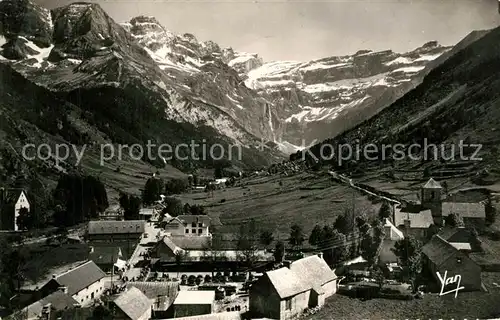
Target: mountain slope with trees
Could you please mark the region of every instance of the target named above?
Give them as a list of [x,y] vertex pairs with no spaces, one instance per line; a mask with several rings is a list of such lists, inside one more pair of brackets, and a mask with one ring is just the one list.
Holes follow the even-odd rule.
[[[375,116],[365,121],[356,127],[312,147],[313,156],[300,152],[291,156],[291,160],[300,159],[304,154],[310,163],[316,163],[315,158],[320,159],[319,163],[330,165],[337,169],[362,170],[370,167],[378,171],[381,167],[403,168],[422,171],[427,176],[439,174],[446,163],[453,162],[459,164],[468,163],[472,168],[471,173],[481,172],[484,181],[490,175],[492,183],[499,176],[498,147],[500,140],[500,114],[498,106],[500,102],[500,94],[497,89],[500,84],[500,78],[497,71],[500,64],[500,27],[483,34],[476,34],[453,50],[452,55],[429,73],[421,84]],[[358,160],[354,157],[339,163],[339,153],[327,161],[321,154],[325,149],[324,145],[332,146],[336,152],[339,145],[348,144],[354,147],[359,144],[361,151],[366,145],[374,143],[379,149],[370,154],[372,161],[361,156]],[[406,157],[394,160],[394,153],[389,149],[385,151],[385,157],[382,149],[383,144],[391,146],[402,144]],[[412,144],[417,144],[423,148],[412,151],[407,148]],[[427,158],[419,161],[408,159],[410,152],[415,157]],[[444,158],[441,151],[441,145],[446,146]],[[433,143],[438,147],[437,152],[431,150]],[[462,158],[460,154],[460,143],[467,145],[462,148]],[[481,145],[479,152],[475,152],[478,148],[472,145]],[[454,152],[451,151],[451,145],[455,146]],[[348,157],[346,151],[342,157]]]

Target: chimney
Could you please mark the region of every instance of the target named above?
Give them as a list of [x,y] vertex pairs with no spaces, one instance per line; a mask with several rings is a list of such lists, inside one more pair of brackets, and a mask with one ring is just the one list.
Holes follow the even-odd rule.
[[316,255],[321,259],[323,259],[323,253],[321,252]]
[[61,286],[57,289],[60,291],[66,294],[68,293],[68,288],[65,286]]
[[91,246],[90,246],[89,250],[90,248],[90,253],[94,253],[94,248],[95,247]]
[[57,275],[56,274],[52,274],[52,279],[56,279]]
[[49,320],[50,318],[51,308],[51,304],[49,303],[45,305],[44,305],[42,309],[41,319],[45,320]]
[[292,263],[292,261],[290,260],[283,260],[283,265],[288,268],[290,268],[290,267]]

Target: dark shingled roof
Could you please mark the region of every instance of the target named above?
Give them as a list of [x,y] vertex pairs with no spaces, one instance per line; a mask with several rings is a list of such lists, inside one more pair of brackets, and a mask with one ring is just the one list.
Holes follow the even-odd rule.
[[150,299],[155,299],[160,296],[167,296],[171,298],[173,303],[177,294],[180,289],[179,282],[171,281],[163,281],[159,282],[127,282],[127,288],[134,287],[138,289]]
[[68,290],[68,295],[72,296],[87,287],[101,279],[105,277],[105,273],[92,261],[87,261],[79,266],[64,273],[58,276],[53,280],[57,282],[60,286],[65,286]]
[[189,250],[201,250],[209,248],[210,241],[210,237],[202,236],[171,236],[170,239],[176,246],[182,248],[180,249]]
[[97,264],[114,264],[117,260],[119,258],[119,254],[122,250],[118,247],[108,246],[91,246],[92,250],[89,254],[89,259]]
[[442,202],[442,215],[447,216],[454,213],[458,214],[461,218],[485,218],[486,214],[485,213],[485,206],[481,203],[468,203],[446,202]]
[[57,291],[32,304],[27,307],[26,308],[29,318],[34,318],[40,316],[42,312],[44,306],[50,303],[52,309],[57,311],[67,309],[73,308],[74,306],[79,305],[78,302],[69,295],[61,291]]
[[149,281],[149,282],[127,282],[127,288],[135,287],[141,291],[145,295],[154,302],[154,310],[167,310],[174,302],[180,290],[179,282],[169,281],[164,281],[154,282]]
[[458,243],[466,243],[470,244],[472,251],[481,251],[481,246],[480,242],[473,234],[470,230],[464,227],[454,228],[445,227],[437,234],[442,238],[451,244]]
[[141,220],[131,220],[127,221],[89,221],[88,226],[88,232],[90,235],[97,234],[115,234],[138,233],[144,233],[145,229],[145,221]]
[[468,258],[465,254],[461,252],[448,242],[442,238],[438,235],[434,235],[430,241],[422,248],[422,252],[426,255],[428,259],[438,267],[445,263],[450,258],[454,256],[463,259]]
[[394,225],[397,227],[403,226],[406,219],[410,220],[410,228],[427,228],[434,223],[432,215],[431,210],[423,210],[417,213],[411,212],[405,209],[396,208],[394,214]]
[[209,225],[211,221],[211,219],[209,216],[205,215],[180,215],[176,217],[185,223],[190,224],[194,222],[199,223],[204,223],[205,225]]

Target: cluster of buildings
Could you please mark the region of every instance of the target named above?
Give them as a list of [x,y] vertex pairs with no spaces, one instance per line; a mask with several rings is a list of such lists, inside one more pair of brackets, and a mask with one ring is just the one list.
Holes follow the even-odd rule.
[[426,238],[429,227],[433,224],[438,227],[443,227],[447,217],[453,214],[457,214],[463,221],[465,226],[480,229],[484,228],[486,215],[485,205],[483,203],[455,202],[448,200],[443,188],[438,182],[431,178],[421,188],[419,196],[420,200],[418,203],[406,203],[395,208],[393,212],[393,224],[405,233],[406,235],[418,238]]
[[[385,230],[385,235],[379,257],[380,263],[388,268],[397,270],[398,259],[392,250],[396,242],[407,237],[412,237],[425,244],[423,248],[423,253],[426,258],[426,263],[435,279],[439,283],[436,271],[443,275],[446,270],[449,277],[462,274],[462,280],[467,276],[466,290],[481,290],[481,267],[470,258],[470,253],[482,251],[481,245],[473,231],[484,228],[486,215],[484,203],[463,203],[448,201],[443,193],[443,187],[432,178],[420,188],[420,202],[403,204],[393,208],[391,217],[387,219],[384,226]],[[458,215],[463,222],[463,226],[446,226],[446,217],[452,214]]]
[[284,267],[265,272],[255,280],[249,289],[248,306],[243,310],[234,308],[228,311],[217,307],[217,288],[182,288],[181,281],[170,279],[165,280],[121,281],[115,280],[118,284],[119,289],[113,291],[110,285],[111,278],[94,261],[90,260],[59,274],[54,274],[52,278],[31,293],[31,301],[21,312],[22,319],[59,319],[62,314],[74,318],[80,310],[103,305],[112,313],[113,319],[136,320],[161,319],[190,319],[195,316],[204,319],[241,319],[241,311],[248,311],[252,318],[265,317],[276,319],[288,319],[295,318],[309,308],[320,307],[325,303],[325,299],[337,292],[337,277],[320,255],[315,255],[292,262],[286,261]]
[[[163,220],[154,225],[149,220],[158,213],[153,210],[143,210],[144,220],[121,221],[103,220],[89,222],[86,237],[90,250],[88,260],[69,270],[55,275],[31,293],[30,303],[22,310],[28,319],[55,319],[59,313],[83,309],[103,302],[112,313],[114,319],[137,320],[200,317],[210,319],[222,319],[209,315],[224,314],[229,319],[241,319],[240,309],[232,309],[221,313],[217,305],[219,284],[212,288],[209,282],[204,290],[200,287],[181,288],[184,284],[177,277],[151,280],[147,277],[113,279],[116,270],[122,276],[131,268],[152,271],[179,272],[179,266],[214,273],[214,266],[219,270],[241,270],[242,255],[236,248],[224,245],[214,246],[211,230],[213,220],[207,215],[181,215],[173,218],[167,214]],[[434,275],[447,273],[448,278],[461,274],[464,290],[478,290],[482,288],[480,266],[469,257],[469,253],[481,251],[481,246],[470,228],[483,228],[485,221],[485,206],[480,203],[463,203],[447,202],[442,193],[442,187],[432,178],[420,189],[421,203],[395,206],[385,222],[385,235],[379,255],[379,261],[391,271],[397,269],[398,258],[392,253],[395,243],[408,237],[414,237],[426,243],[423,249],[425,261]],[[339,279],[320,254],[285,262],[277,268],[272,253],[265,250],[254,250],[254,262],[265,265],[264,272],[251,282],[248,291],[247,311],[252,318],[295,319],[308,309],[322,307],[326,299],[337,292]],[[452,228],[443,224],[446,216],[457,214],[463,219],[465,226]],[[22,190],[11,199],[17,204],[30,206],[26,196]],[[434,236],[429,235],[432,224],[440,228]],[[182,269],[182,273],[190,273],[189,269]]]

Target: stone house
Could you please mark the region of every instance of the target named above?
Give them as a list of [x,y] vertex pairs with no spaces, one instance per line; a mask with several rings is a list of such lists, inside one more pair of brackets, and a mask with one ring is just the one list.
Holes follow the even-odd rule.
[[[465,291],[474,291],[482,289],[481,272],[481,267],[475,262],[469,258],[467,254],[456,248],[450,243],[438,235],[434,235],[430,241],[421,249],[426,258],[425,262],[437,282],[438,287],[441,287],[441,283],[438,274],[443,278],[446,272],[446,278],[460,276],[461,280],[460,285],[463,286]],[[454,288],[445,287],[444,292]],[[452,286],[457,287],[456,282]]]
[[253,316],[284,320],[285,319],[295,319],[307,309],[324,305],[325,299],[336,293],[337,289],[337,277],[334,271],[331,270],[321,256],[311,256],[292,262],[289,266],[267,272],[261,277],[251,286],[249,295],[250,303],[250,312]]
[[80,305],[85,306],[97,299],[103,294],[105,287],[104,277],[107,275],[92,261],[88,261],[59,275],[53,275],[53,278],[44,285],[40,290],[42,296],[46,296],[56,291],[61,290],[79,303]]

